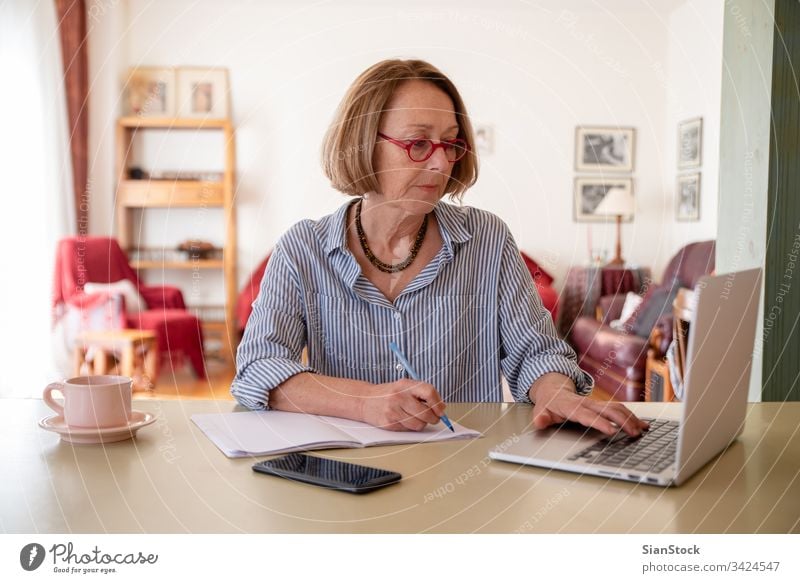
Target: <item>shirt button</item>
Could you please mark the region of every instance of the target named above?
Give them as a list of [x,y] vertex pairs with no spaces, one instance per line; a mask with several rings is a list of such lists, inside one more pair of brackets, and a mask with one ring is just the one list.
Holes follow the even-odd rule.
[[395,320],[399,320],[401,319],[401,315],[400,312],[395,312],[394,315]]
[[403,365],[398,363],[397,365],[396,363],[395,369],[399,372],[403,373],[405,369],[404,369]]

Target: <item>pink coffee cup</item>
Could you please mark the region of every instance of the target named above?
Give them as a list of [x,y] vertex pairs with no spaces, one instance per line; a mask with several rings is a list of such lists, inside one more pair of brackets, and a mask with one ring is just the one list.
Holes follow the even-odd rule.
[[[95,376],[81,376],[49,384],[44,391],[43,398],[46,404],[55,411],[63,416],[66,426],[81,428],[103,428],[128,426],[131,415],[131,403],[132,379],[124,376],[99,375]],[[52,395],[53,391],[60,391],[65,399],[63,406],[54,400]]]

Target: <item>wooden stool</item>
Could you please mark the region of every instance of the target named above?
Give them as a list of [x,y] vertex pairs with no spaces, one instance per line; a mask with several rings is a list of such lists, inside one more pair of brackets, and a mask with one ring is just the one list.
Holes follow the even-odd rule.
[[90,365],[86,359],[88,350],[93,349],[92,368],[91,373],[95,375],[108,374],[108,356],[119,355],[119,374],[133,378],[135,388],[151,389],[155,387],[158,371],[159,354],[155,332],[133,329],[121,329],[119,330],[85,331],[78,335],[75,351],[75,375],[79,376],[83,367]]

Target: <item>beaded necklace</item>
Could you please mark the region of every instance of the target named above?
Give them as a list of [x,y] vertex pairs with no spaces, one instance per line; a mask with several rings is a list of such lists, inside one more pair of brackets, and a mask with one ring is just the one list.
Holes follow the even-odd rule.
[[428,219],[428,215],[426,214],[408,256],[403,262],[393,265],[384,263],[376,257],[369,247],[361,221],[361,212],[362,202],[360,199],[356,204],[356,210],[355,221],[357,234],[363,251],[370,262],[373,265],[381,271],[387,273],[395,273],[404,270],[410,266],[416,257],[422,245],[427,229]]

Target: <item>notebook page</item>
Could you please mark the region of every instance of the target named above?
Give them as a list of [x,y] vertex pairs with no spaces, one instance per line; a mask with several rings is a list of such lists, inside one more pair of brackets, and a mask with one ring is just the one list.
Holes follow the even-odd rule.
[[455,432],[451,432],[441,421],[435,425],[427,425],[422,431],[392,431],[379,428],[360,422],[336,417],[320,416],[320,418],[365,446],[386,445],[431,442],[482,437],[481,433],[451,421]]
[[359,442],[330,424],[322,422],[318,416],[278,411],[260,411],[256,412],[239,412],[216,414],[193,414],[191,419],[219,449],[229,457],[242,457],[250,455],[263,455],[308,449],[316,449],[334,447],[362,447]]

